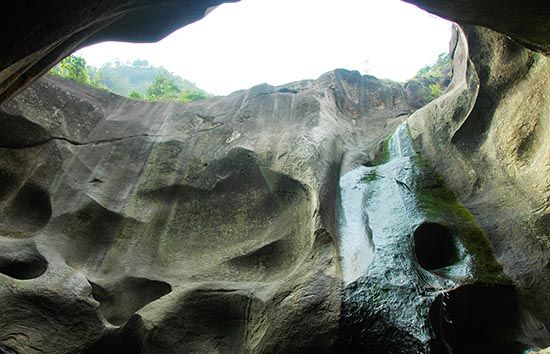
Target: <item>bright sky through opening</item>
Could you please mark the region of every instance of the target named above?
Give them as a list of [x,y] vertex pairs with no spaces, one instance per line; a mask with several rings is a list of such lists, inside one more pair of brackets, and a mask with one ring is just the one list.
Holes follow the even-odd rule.
[[106,42],[85,48],[75,53],[85,58],[88,64],[98,67],[106,62],[118,60],[122,62],[145,59],[152,65],[164,67],[175,74],[189,80],[210,93],[224,95],[265,82],[275,85],[279,85],[304,79],[315,79],[323,73],[338,68],[343,68],[403,82],[411,77],[423,66],[435,62],[438,54],[447,52],[451,31],[451,23],[427,13],[409,4],[395,0],[243,0],[237,3],[225,4],[218,7],[202,20],[184,27],[159,42],[151,44],[137,44],[114,42]]

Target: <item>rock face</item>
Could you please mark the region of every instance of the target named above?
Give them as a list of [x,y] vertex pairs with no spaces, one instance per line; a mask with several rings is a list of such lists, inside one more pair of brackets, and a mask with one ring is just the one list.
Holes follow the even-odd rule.
[[388,86],[375,78],[341,70],[328,73],[315,81],[304,81],[280,87],[262,85],[227,96],[186,105],[135,101],[52,77],[44,78],[4,106],[0,122],[2,135],[0,162],[2,212],[0,216],[0,297],[4,310],[0,316],[0,343],[17,352],[86,353],[125,352],[228,352],[330,352],[337,338],[341,287],[335,225],[334,204],[342,161],[368,160],[365,149],[374,146],[406,118],[406,101],[400,85]]
[[[402,86],[344,70],[332,71],[318,78],[275,87],[264,84],[231,94],[185,105],[131,100],[54,77],[44,77],[0,110],[0,206],[0,297],[5,309],[0,315],[0,350],[10,353],[106,353],[182,353],[280,353],[284,352],[463,353],[491,352],[516,353],[548,346],[548,265],[545,185],[548,151],[540,138],[547,126],[543,115],[535,123],[517,114],[508,128],[532,126],[525,159],[509,153],[497,161],[488,152],[509,147],[508,130],[497,124],[508,103],[522,99],[526,84],[536,107],[546,107],[547,60],[520,47],[504,47],[502,36],[484,29],[468,27],[462,32],[457,28],[453,44],[454,78],[446,94],[409,117],[408,98]],[[521,160],[532,184],[508,172]],[[533,193],[517,200],[513,185]],[[479,55],[468,53],[474,42]],[[496,70],[504,64],[507,77]],[[479,177],[490,173],[493,179]]]
[[[550,68],[548,60],[548,3],[535,1],[497,6],[492,1],[418,1],[419,5],[448,18],[487,25],[506,34],[465,24],[456,30],[452,46],[454,78],[444,95],[407,118],[410,109],[402,87],[340,69],[313,80],[276,87],[261,85],[234,94],[186,105],[134,101],[47,76],[4,105],[0,111],[0,314],[0,353],[184,353],[370,352],[375,353],[521,353],[550,346],[550,145]],[[13,94],[78,45],[110,38],[156,38],[169,32],[171,24],[197,20],[211,3],[163,2],[122,4],[90,1],[85,5],[77,1],[51,18],[65,18],[54,26],[47,18],[49,13],[39,6],[15,14],[39,13],[32,26],[1,22],[22,34],[0,57],[0,102]],[[165,11],[174,13],[165,26],[157,26]]]
[[[489,245],[474,217],[457,201],[455,195],[422,157],[415,152],[406,123],[403,123],[388,141],[386,155],[375,165],[359,167],[341,177],[340,228],[342,271],[345,283],[339,339],[346,351],[384,353],[436,353],[520,352],[523,344],[517,342],[517,306],[513,289],[505,278],[491,254]],[[359,198],[357,203],[349,202]]]
[[504,36],[483,28],[465,26],[454,47],[454,78],[446,94],[414,114],[409,121],[413,137],[417,144],[470,210],[475,214],[488,235],[497,259],[504,267],[505,272],[517,284],[521,298],[524,336],[540,347],[549,346],[550,310],[550,223],[550,147],[548,137],[550,133],[550,62],[543,55],[525,49]]
[[464,0],[460,1],[448,0],[404,0],[439,16],[458,23],[483,26],[507,35],[523,45],[540,52],[550,54],[550,28],[548,24],[550,20],[550,4],[544,0],[530,0],[521,3],[513,0]]

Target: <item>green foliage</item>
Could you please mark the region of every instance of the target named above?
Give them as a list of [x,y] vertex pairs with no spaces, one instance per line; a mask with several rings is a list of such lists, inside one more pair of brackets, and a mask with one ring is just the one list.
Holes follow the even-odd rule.
[[170,78],[179,87],[181,91],[197,91],[206,93],[189,81],[171,73],[163,67],[153,67],[145,60],[138,59],[131,64],[125,64],[118,62],[112,62],[102,65],[98,70],[102,75],[102,83],[112,91],[120,95],[127,96],[134,91],[139,93],[145,95],[148,87],[152,84],[156,77],[162,74]]
[[208,94],[203,91],[194,90],[192,91],[181,90],[172,78],[164,74],[159,74],[154,80],[152,84],[147,89],[145,98],[149,100],[160,101],[176,101],[185,103],[202,99],[207,98]]
[[392,135],[390,134],[381,142],[379,150],[377,152],[372,160],[365,163],[365,166],[370,167],[371,167],[383,164],[387,162],[388,162],[390,154],[390,147],[391,139]]
[[107,90],[106,86],[102,84],[102,75],[95,68],[87,65],[85,59],[71,55],[62,60],[55,67],[50,70],[50,73],[57,76],[70,79],[99,89]]
[[417,72],[416,76],[425,76],[430,72],[431,66],[428,65],[423,67]]
[[99,68],[88,66],[83,58],[71,55],[60,62],[60,63],[49,72],[60,77],[68,78],[93,87],[106,90],[135,99],[146,100],[175,101],[185,103],[206,98],[211,96],[189,81],[173,74],[162,67],[152,67],[147,60],[138,59],[129,64],[124,64],[118,61],[106,63]]
[[206,92],[202,91],[183,91],[180,96],[180,101],[184,103],[203,99],[208,98],[209,96]]
[[86,62],[83,58],[71,55],[62,60],[59,64],[50,71],[52,74],[86,84],[90,84],[91,82],[89,73],[86,66]]
[[159,74],[154,80],[152,84],[148,87],[146,93],[146,97],[151,100],[176,100],[180,96],[181,90],[176,84],[173,79],[164,74]]
[[104,90],[108,90],[108,88],[103,84],[102,79],[103,81],[102,73],[100,72],[95,68],[91,66],[87,66],[87,69],[90,80],[87,84],[88,84],[93,87]]
[[430,94],[430,99],[432,100],[440,96],[443,92],[443,90],[440,83],[435,83],[430,85],[429,84]]
[[417,109],[442,95],[451,80],[452,74],[452,66],[451,59],[447,53],[441,53],[434,64],[422,67],[413,78],[405,83],[405,87],[411,97],[411,105]]
[[143,60],[137,59],[132,63],[133,67],[140,68],[145,68],[149,67],[149,64],[147,60]]
[[143,94],[142,96],[139,92],[133,91],[129,94],[129,96],[128,97],[133,99],[142,100],[144,99]]

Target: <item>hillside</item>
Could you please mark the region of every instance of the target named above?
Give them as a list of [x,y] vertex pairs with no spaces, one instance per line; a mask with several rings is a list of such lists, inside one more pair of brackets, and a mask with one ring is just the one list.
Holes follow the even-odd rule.
[[450,82],[452,77],[452,70],[451,59],[449,55],[445,53],[441,53],[435,63],[431,65],[427,65],[420,69],[414,77],[406,82],[405,81],[404,87],[410,104],[413,108],[417,109],[424,106],[433,100],[441,96]]
[[156,77],[160,75],[165,75],[170,79],[183,91],[195,91],[207,93],[198,87],[193,83],[185,79],[171,73],[163,67],[156,67],[152,66],[145,60],[136,60],[132,63],[108,62],[97,69],[89,66],[91,73],[90,77],[95,78],[97,74],[97,80],[111,91],[124,96],[129,96],[133,91],[143,95],[145,94],[147,89],[153,82]]
[[74,55],[71,55],[65,58],[50,70],[50,74],[70,79],[97,88],[135,99],[158,101],[171,101],[188,102],[203,99],[211,95],[199,88],[193,83],[169,72],[165,67],[153,67],[145,60],[136,60],[132,63],[109,62],[98,68],[87,65],[85,59]]

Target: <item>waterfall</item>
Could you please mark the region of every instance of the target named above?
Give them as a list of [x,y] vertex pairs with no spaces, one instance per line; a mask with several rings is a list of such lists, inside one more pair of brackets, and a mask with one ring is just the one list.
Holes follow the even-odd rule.
[[374,251],[371,239],[371,231],[368,225],[368,217],[363,206],[363,197],[365,192],[366,184],[361,182],[368,168],[363,166],[360,166],[341,177],[339,184],[338,225],[341,243],[339,244],[344,283],[349,283],[365,272],[374,255]]
[[389,144],[389,159],[404,157],[411,157],[416,154],[413,145],[406,123],[401,123],[397,128],[393,135],[391,136]]
[[410,157],[416,154],[406,124],[402,122],[390,138],[389,145],[389,159],[380,165],[370,167],[360,166],[342,176],[339,182],[339,202],[337,206],[340,258],[344,282],[348,284],[360,276],[365,274],[375,255],[375,247],[372,237],[380,239],[375,243],[385,244],[387,242],[393,242],[392,233],[388,235],[388,231],[400,227],[410,227],[407,217],[408,213],[402,201],[402,192],[396,182],[404,178],[395,179],[396,174],[402,173],[401,167],[410,163]]

